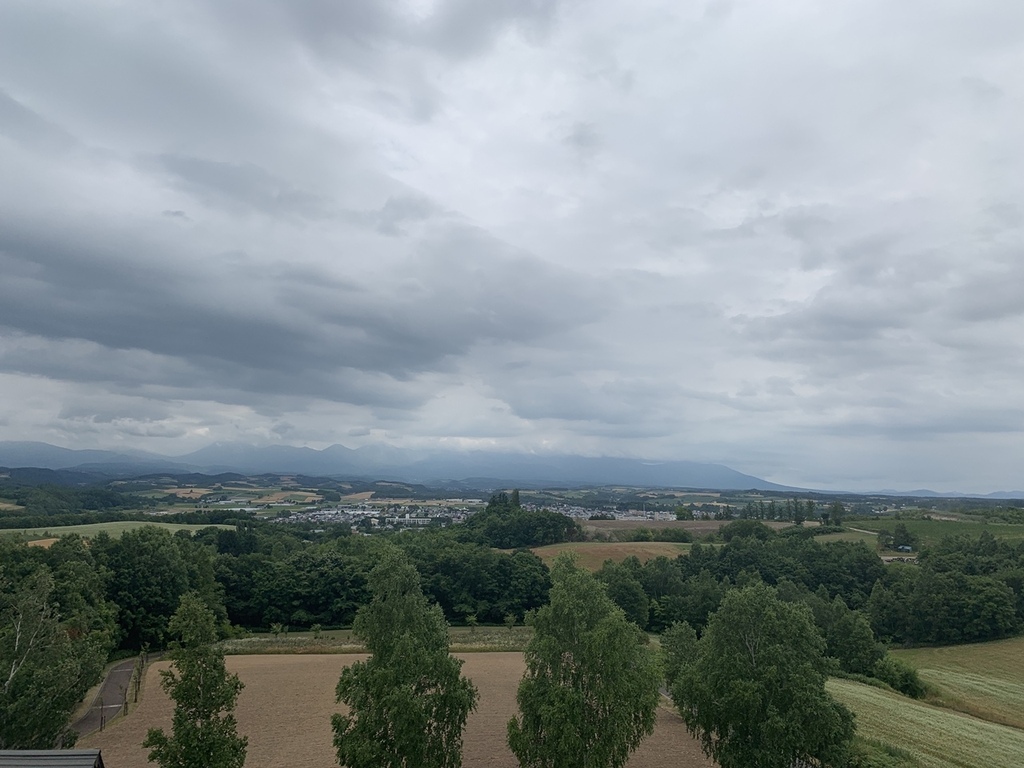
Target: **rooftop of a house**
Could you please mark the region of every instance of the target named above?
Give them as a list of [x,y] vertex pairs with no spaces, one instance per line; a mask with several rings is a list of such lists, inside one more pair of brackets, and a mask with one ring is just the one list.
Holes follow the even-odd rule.
[[99,749],[91,750],[0,750],[0,768],[105,768]]

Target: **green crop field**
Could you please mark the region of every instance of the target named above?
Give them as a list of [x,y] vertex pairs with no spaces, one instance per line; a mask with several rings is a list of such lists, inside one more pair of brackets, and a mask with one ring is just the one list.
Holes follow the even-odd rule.
[[[870,547],[875,547],[877,543],[877,535],[873,533],[867,533],[860,531],[850,530],[839,533],[824,534],[815,537],[815,541],[823,544],[828,543],[841,541],[852,542],[864,542]],[[853,523],[854,527],[858,527],[859,523]]]
[[898,694],[850,681],[833,679],[826,684],[829,691],[856,714],[858,736],[895,746],[909,754],[923,768],[1019,768],[1024,762],[1024,731],[990,722],[912,700]]
[[1014,541],[1024,540],[1024,525],[1004,523],[991,523],[954,520],[877,518],[869,520],[857,520],[847,524],[851,527],[877,532],[884,529],[892,532],[896,524],[903,523],[909,532],[919,537],[923,546],[937,544],[943,537],[965,535],[974,538],[980,536],[983,531],[987,531],[997,538]]
[[212,526],[208,525],[178,524],[144,521],[116,521],[103,523],[65,526],[47,526],[32,528],[0,530],[0,535],[15,535],[27,540],[34,540],[59,537],[65,535],[76,534],[84,538],[90,538],[103,531],[114,537],[118,537],[126,531],[149,525],[164,528],[174,533],[180,530],[186,530],[192,532],[209,527],[213,527],[233,530],[234,526],[220,525]]
[[968,645],[900,650],[894,651],[894,655],[914,666],[932,690],[928,700],[939,705],[971,714],[984,719],[1024,729],[1024,636],[1005,640]]

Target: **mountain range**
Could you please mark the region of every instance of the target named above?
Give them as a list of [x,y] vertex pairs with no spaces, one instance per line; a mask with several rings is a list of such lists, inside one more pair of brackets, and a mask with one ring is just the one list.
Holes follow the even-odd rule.
[[[285,445],[254,446],[242,443],[214,443],[189,454],[168,456],[137,450],[68,449],[41,442],[0,441],[0,467],[16,468],[27,467],[75,472],[104,479],[154,473],[251,474],[277,473],[365,480],[392,480],[438,487],[458,486],[481,489],[516,486],[526,488],[609,485],[730,490],[795,491],[809,490],[777,484],[717,464],[678,460],[660,461],[627,458],[452,450],[410,450],[381,444],[354,449],[336,444],[321,450]],[[964,497],[1015,500],[1024,498],[1024,490],[1001,491],[985,494],[969,494],[922,489],[909,491],[887,489],[853,495],[919,498],[949,498]]]
[[649,461],[628,458],[473,451],[415,451],[386,446],[369,446],[353,449],[337,444],[321,450],[283,445],[255,446],[239,443],[215,443],[188,454],[170,457],[142,451],[74,450],[39,442],[0,441],[0,466],[71,470],[106,476],[129,476],[158,472],[181,472],[262,474],[267,472],[367,479],[396,480],[434,485],[452,483],[484,488],[516,484],[522,487],[593,485],[617,485],[735,490],[795,490],[720,465],[687,461]]

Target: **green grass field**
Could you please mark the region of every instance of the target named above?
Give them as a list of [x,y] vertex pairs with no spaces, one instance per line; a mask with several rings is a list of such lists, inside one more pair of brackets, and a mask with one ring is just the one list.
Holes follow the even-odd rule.
[[857,732],[861,737],[886,743],[909,753],[922,768],[1020,768],[1024,763],[1024,731],[990,722],[909,699],[901,695],[851,681],[832,679],[826,684],[829,692],[853,711],[857,718]]
[[[824,534],[813,538],[814,540],[822,544],[841,541],[852,542],[865,542],[869,547],[874,548],[877,544],[877,535],[873,533],[865,533],[860,531],[850,530],[839,533]],[[852,527],[858,527],[859,524],[855,523]]]
[[[1003,640],[969,645],[897,650],[893,654],[916,668],[922,678],[932,690],[927,701],[992,721],[1024,729],[1024,636]],[[1024,753],[1020,762],[1024,766]]]
[[846,523],[850,527],[878,532],[883,529],[892,532],[897,523],[903,523],[910,532],[920,538],[922,545],[926,546],[935,544],[947,536],[965,535],[974,538],[980,536],[983,531],[987,531],[997,538],[1012,541],[1024,541],[1024,525],[1001,523],[987,523],[956,520],[912,519],[879,518],[868,520],[858,520]]
[[[278,654],[365,653],[365,648],[349,629],[323,630],[317,637],[311,631],[286,632],[276,636],[270,633],[256,633],[248,637],[225,640],[220,644],[228,655]],[[512,628],[489,626],[465,627],[450,627],[450,651],[459,653],[506,651],[523,651],[533,635],[533,627],[519,625]]]
[[233,530],[233,526],[221,525],[212,526],[208,525],[183,524],[143,521],[116,521],[104,523],[66,526],[48,526],[33,528],[0,530],[0,535],[15,535],[29,541],[51,538],[55,538],[65,535],[76,534],[84,538],[90,538],[103,531],[107,532],[111,537],[118,537],[126,531],[132,530],[149,525],[167,529],[173,533],[182,530],[193,532],[204,528],[211,527]]

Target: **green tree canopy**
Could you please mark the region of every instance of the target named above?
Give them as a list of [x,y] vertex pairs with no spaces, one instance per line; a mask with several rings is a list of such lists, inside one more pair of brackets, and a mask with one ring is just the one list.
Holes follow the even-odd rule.
[[455,527],[456,535],[463,541],[479,543],[502,549],[539,546],[583,539],[582,530],[576,521],[562,514],[544,509],[538,510],[527,510],[520,507],[517,494],[511,499],[503,492],[492,496],[485,510],[472,515],[466,522]]
[[109,570],[108,598],[118,606],[118,623],[121,633],[121,646],[136,650],[147,644],[153,647],[163,647],[168,639],[168,621],[179,605],[179,600],[188,591],[198,592],[208,607],[215,611],[218,620],[226,619],[222,597],[216,583],[210,554],[187,536],[180,538],[154,526],[144,526],[114,539],[104,534],[94,537],[93,548],[100,565]]
[[609,598],[603,587],[593,576],[578,568],[569,554],[562,554],[554,563],[549,604],[539,610],[534,621],[535,634],[525,652],[527,669],[518,689],[519,715],[508,723],[508,741],[521,766],[532,768],[553,768],[570,765],[586,768],[617,768],[653,729],[661,674],[655,655],[646,644],[646,637]]
[[828,665],[824,656],[825,645],[806,606],[782,602],[771,588],[758,583],[727,593],[698,643],[685,642],[686,633],[667,648],[674,677],[671,692],[689,731],[700,738],[704,751],[724,768],[789,768],[800,761],[812,765],[841,765],[853,733],[853,715],[827,693],[824,687]]
[[402,552],[389,548],[369,575],[372,600],[358,611],[353,629],[372,655],[366,662],[358,662],[343,670],[336,690],[338,701],[348,705],[349,712],[331,717],[339,763],[350,768],[461,768],[462,732],[467,718],[477,702],[477,689],[461,674],[462,662],[450,656],[448,628],[440,607],[429,604],[421,589],[419,574]]
[[212,645],[216,639],[216,617],[197,593],[185,593],[169,623],[168,630],[179,639],[171,651],[172,669],[161,672],[161,685],[175,703],[172,735],[168,736],[160,729],[150,729],[142,746],[150,748],[149,761],[158,763],[162,768],[241,768],[245,761],[247,738],[238,736],[233,711],[243,685],[237,675],[227,673],[223,653]]
[[16,585],[6,581],[0,570],[0,749],[47,749],[74,744],[76,734],[67,730],[69,716],[88,688],[100,678],[110,644],[110,634],[102,631],[84,635],[76,621],[68,621],[55,597],[54,579],[49,569],[41,565]]
[[640,581],[623,565],[607,560],[595,577],[605,584],[608,596],[623,610],[627,617],[642,629],[647,627],[650,609],[649,602]]

